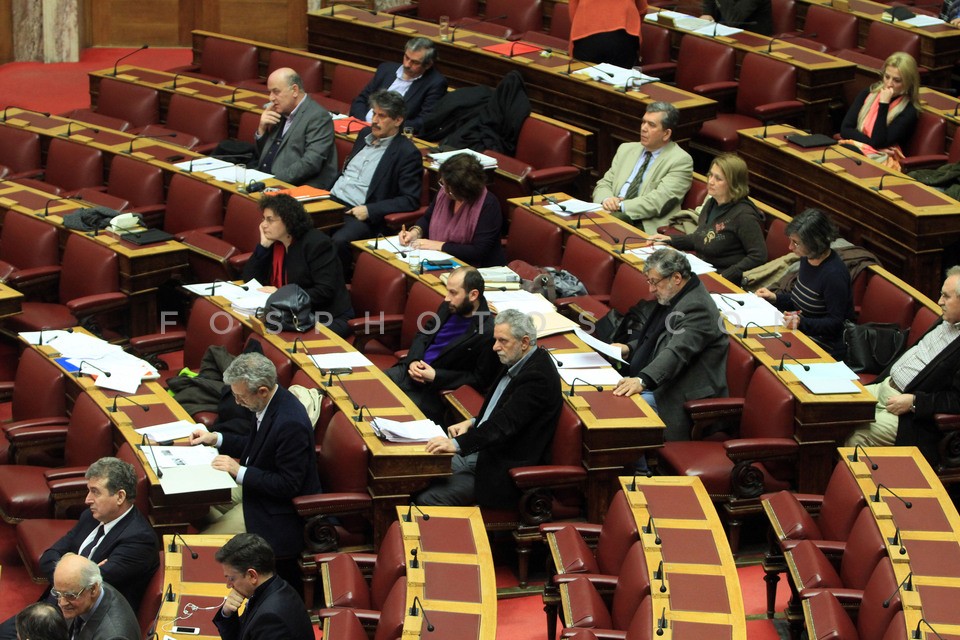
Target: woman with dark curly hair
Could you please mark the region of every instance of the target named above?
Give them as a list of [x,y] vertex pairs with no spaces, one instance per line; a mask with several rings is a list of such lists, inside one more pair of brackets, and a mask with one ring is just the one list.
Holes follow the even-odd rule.
[[798,329],[820,344],[838,361],[846,354],[843,339],[844,321],[854,317],[852,290],[849,271],[843,261],[830,245],[839,235],[837,227],[822,211],[810,207],[794,217],[785,229],[792,250],[800,259],[799,273],[794,286],[789,292],[773,292],[765,288],[758,289],[755,294],[774,303],[776,307],[784,312],[784,324],[787,329]]
[[286,284],[297,284],[309,294],[317,320],[341,336],[350,335],[346,321],[354,316],[349,294],[346,288],[341,265],[330,237],[322,231],[314,228],[311,219],[300,202],[287,194],[262,196],[259,205],[264,217],[259,227],[261,241],[244,267],[242,275],[245,281],[254,278],[265,285],[261,290],[269,293]]

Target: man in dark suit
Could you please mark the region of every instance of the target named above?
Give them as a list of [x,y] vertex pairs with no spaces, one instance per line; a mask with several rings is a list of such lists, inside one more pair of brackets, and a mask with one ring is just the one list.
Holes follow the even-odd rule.
[[407,115],[406,126],[412,127],[415,134],[420,131],[424,120],[432,110],[437,101],[447,93],[447,79],[435,69],[436,53],[433,41],[422,37],[416,37],[407,42],[402,65],[397,63],[387,62],[380,64],[374,77],[354,100],[349,115],[370,122],[372,115],[367,99],[377,90],[393,90],[403,96],[407,106]]
[[450,273],[446,283],[447,295],[433,318],[421,318],[417,325],[422,328],[413,341],[406,356],[385,372],[431,420],[441,424],[446,410],[440,392],[455,389],[466,384],[483,393],[487,390],[498,368],[498,359],[492,350],[494,321],[484,295],[484,281],[480,273],[473,267],[461,267]]
[[[89,506],[74,527],[41,555],[40,568],[52,585],[54,572],[58,562],[67,554],[79,554],[99,564],[102,579],[115,588],[134,609],[139,608],[146,586],[159,566],[158,539],[150,524],[134,505],[137,479],[133,465],[113,457],[105,457],[94,462],[86,472],[88,491],[85,503]],[[13,618],[0,625],[0,640],[11,640],[16,637]],[[53,604],[58,603],[48,587],[40,600]]]
[[246,353],[237,357],[224,372],[223,381],[229,385],[238,404],[249,410],[253,423],[248,436],[195,430],[190,444],[214,445],[221,453],[212,462],[213,467],[227,472],[236,479],[241,491],[235,492],[234,499],[237,505],[205,531],[219,533],[248,531],[263,536],[281,561],[279,572],[290,580],[297,581],[296,559],[303,546],[303,523],[292,502],[295,497],[321,492],[316,464],[313,429],[303,406],[295,396],[278,384],[275,365],[260,353]]
[[501,508],[515,506],[520,496],[509,476],[509,470],[516,467],[540,464],[546,460],[563,403],[559,375],[550,355],[536,346],[536,329],[530,317],[516,310],[499,312],[495,320],[493,348],[504,367],[496,384],[487,395],[479,416],[448,427],[449,437],[438,436],[427,442],[426,450],[432,454],[453,453],[452,475],[439,481],[413,498],[417,504],[455,506],[476,505]]
[[[223,640],[312,640],[314,636],[310,619],[303,602],[295,590],[279,576],[275,574],[275,560],[273,551],[267,541],[254,533],[236,535],[215,553],[215,560],[222,565],[227,587],[231,589],[223,605],[213,619]],[[245,599],[247,603],[243,615],[235,615]]]
[[16,626],[17,640],[68,640],[69,636],[68,628],[61,612],[57,607],[46,602],[38,602],[25,607],[16,617]]
[[880,446],[885,445],[916,446],[933,465],[939,461],[939,446],[942,435],[932,418],[936,413],[960,414],[960,266],[954,266],[948,270],[939,301],[943,317],[916,344],[905,352],[876,383],[866,387],[877,399],[874,422],[865,428],[854,432],[847,441],[847,446]]
[[309,97],[304,91],[301,78],[292,68],[280,68],[269,75],[267,82],[271,104],[263,111],[255,137],[258,169],[272,174],[281,180],[296,185],[308,185],[328,190],[336,178],[337,162],[332,119],[328,111]]
[[98,565],[89,559],[75,554],[68,554],[59,561],[54,572],[52,594],[56,596],[59,606],[70,629],[71,640],[140,640],[141,634],[138,622],[133,610],[120,593],[108,584],[104,583]]
[[406,108],[402,97],[397,92],[382,90],[371,95],[369,101],[373,112],[371,127],[361,130],[338,178],[331,190],[331,197],[346,207],[343,226],[334,233],[333,239],[346,273],[350,273],[352,256],[350,242],[389,232],[383,218],[390,213],[416,210],[420,205],[423,176],[422,156],[411,140],[399,134],[405,121]]

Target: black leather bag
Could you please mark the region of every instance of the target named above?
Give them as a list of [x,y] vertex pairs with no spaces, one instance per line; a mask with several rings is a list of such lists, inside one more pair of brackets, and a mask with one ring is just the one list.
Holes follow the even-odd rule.
[[844,331],[844,341],[847,348],[845,362],[853,372],[879,374],[886,370],[905,349],[909,331],[901,329],[897,323],[872,323],[856,324],[847,320]]
[[294,331],[304,333],[313,329],[315,324],[309,294],[297,284],[289,284],[281,287],[269,296],[264,307],[258,317],[263,322],[269,332]]

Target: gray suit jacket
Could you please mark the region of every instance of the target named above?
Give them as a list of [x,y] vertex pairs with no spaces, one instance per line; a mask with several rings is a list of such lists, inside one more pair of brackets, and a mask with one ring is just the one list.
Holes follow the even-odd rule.
[[[677,212],[692,182],[693,162],[691,156],[674,142],[669,142],[648,168],[647,174],[637,197],[623,201],[624,216],[647,233],[657,233],[657,228],[666,225],[671,215]],[[623,144],[618,148],[610,168],[598,182],[592,196],[593,202],[600,203],[607,198],[616,196],[629,177],[644,149],[640,142]]]
[[78,640],[140,640],[141,632],[136,616],[127,601],[112,587],[103,582],[104,597],[90,619],[85,622],[78,636]]
[[[330,189],[335,181],[338,171],[332,119],[328,111],[309,97],[305,96],[287,133],[281,141],[281,145],[273,162],[271,172],[279,179],[297,186],[308,185],[323,189]],[[257,141],[258,165],[281,131],[280,125],[274,127]]]

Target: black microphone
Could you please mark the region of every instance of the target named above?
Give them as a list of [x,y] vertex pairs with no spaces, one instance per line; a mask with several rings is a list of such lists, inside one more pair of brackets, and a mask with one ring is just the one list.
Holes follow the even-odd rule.
[[857,166],[862,166],[862,161],[858,158],[850,156],[844,153],[840,153],[839,147],[833,146],[827,146],[824,150],[819,161],[813,161],[817,164],[821,165],[825,163],[825,156],[828,151],[832,151],[837,154],[843,157],[854,161]]
[[667,590],[665,583],[665,576],[664,563],[662,559],[659,563],[658,568],[654,573],[653,578],[661,581],[660,590],[661,593],[665,593]]
[[[877,187],[873,187],[873,190],[878,191],[882,191],[883,187],[883,183],[886,177],[888,177],[895,174],[888,173],[884,173],[886,174],[882,175],[879,183]],[[904,177],[915,181],[915,179],[908,175],[903,175],[898,177]]]
[[368,406],[364,404],[359,407],[357,415],[354,419],[355,424],[362,421],[363,411],[366,410],[368,419],[368,421],[373,419],[372,413],[370,411]]
[[59,134],[60,137],[70,138],[72,129],[72,125],[75,123],[71,121],[71,122],[68,123],[67,129],[65,133]]
[[174,76],[172,84],[164,88],[170,89],[174,89],[174,91],[177,87],[177,81],[180,76],[185,75],[182,73],[176,73]]
[[102,369],[91,363],[87,361],[81,361],[79,366],[74,375],[79,376],[83,374],[83,367],[85,364],[103,374],[107,377],[111,377],[111,372]]
[[769,125],[772,121],[766,120],[764,122],[764,126],[763,131],[759,134],[755,134],[754,138],[755,137],[759,139],[767,139],[767,132]]
[[902,588],[907,591],[913,591],[912,576],[912,572],[910,572],[897,586],[891,595],[886,599],[882,603],[883,608],[889,608],[891,602],[894,597]]
[[248,194],[256,193],[262,191],[266,188],[265,182],[261,181],[251,181],[247,186],[246,190]]
[[900,496],[884,484],[882,483],[878,483],[876,492],[874,496],[872,496],[872,502],[880,502],[880,495],[881,489],[884,489],[893,496],[902,502],[905,506],[908,509],[912,508],[912,502],[906,500]]
[[656,635],[661,637],[664,633],[664,630],[667,626],[667,622],[665,614],[666,607],[663,607],[661,616],[658,620],[657,625]]
[[176,600],[173,593],[172,586],[171,582],[167,587],[165,592],[164,599],[167,602],[173,602]]
[[577,217],[575,225],[570,225],[570,228],[579,229],[581,228],[581,220],[584,214],[588,212],[584,211],[580,211],[577,215]]
[[899,554],[904,556],[907,552],[902,537],[901,531],[899,526],[896,527],[894,536],[892,538],[888,538],[889,545],[899,545]]
[[554,205],[558,207],[561,212],[565,213],[569,212],[565,205],[554,197],[546,194],[542,194],[544,199],[549,203]]
[[236,101],[236,95],[239,90],[241,90],[241,87],[236,87],[231,94],[231,96],[227,99],[222,101],[225,103],[230,104],[234,104]]
[[341,368],[325,369],[320,369],[322,375],[328,375],[327,382],[322,385],[328,387],[333,384],[333,377],[335,376],[351,374],[353,371],[351,367],[345,367]]
[[[413,616],[422,616],[427,625],[428,632],[433,632],[436,628],[431,624],[426,616],[422,603],[419,598],[419,596],[415,596],[412,605],[409,609],[408,615]],[[418,610],[417,604],[421,604]]]
[[577,381],[581,382],[589,386],[592,386],[597,392],[602,392],[602,386],[589,383],[587,381],[577,377],[571,381],[570,389],[566,393],[568,397],[572,397],[576,394],[574,392]]
[[814,38],[818,36],[818,33],[814,32],[814,33],[807,34],[803,32],[798,32],[800,33],[782,35],[771,38],[769,43],[767,52],[768,54],[772,52],[772,44],[777,40],[786,40],[790,39],[807,37]]
[[603,227],[598,225],[594,229],[602,232],[609,237],[611,241],[614,246],[620,243],[620,238],[612,234]]
[[[338,370],[330,370],[329,373],[330,374],[326,385],[327,387],[332,386],[332,381],[335,376],[351,403],[354,410],[358,410],[359,406],[348,390],[343,384],[340,374],[336,372]],[[353,372],[351,368],[349,372]]]
[[466,24],[478,24],[507,18],[508,14],[504,14],[494,17],[488,17],[481,19],[475,19],[471,20],[468,18],[459,22],[454,27],[451,32],[451,43],[455,43],[455,36],[457,29],[458,29]]
[[117,60],[114,66],[113,71],[110,75],[110,77],[116,77],[118,74],[118,66],[120,62],[129,57],[145,49],[149,48],[149,44],[144,44],[139,48],[134,51],[127,54],[123,56]]
[[925,618],[921,618],[917,625],[916,629],[913,631],[912,638],[917,639],[922,638],[922,634],[920,628],[922,624],[926,624],[927,628],[938,638],[941,640],[944,640],[942,635],[933,628],[930,624]]
[[744,306],[744,301],[734,298],[726,294],[717,292],[716,296],[717,295],[727,304],[732,308],[736,308],[734,305],[740,306]]
[[221,284],[232,284],[237,287],[245,291],[249,291],[249,286],[245,285],[237,285],[232,283],[232,282],[220,279],[214,279],[209,286],[210,291],[207,295],[213,296],[215,294],[217,286]]
[[409,564],[410,568],[415,569],[419,568],[419,561],[417,557],[418,553],[418,550],[415,546],[410,552],[411,559]]
[[[633,479],[629,489],[632,492],[638,490],[637,478],[638,474],[635,473],[633,476]],[[645,477],[650,478],[652,477],[652,472],[648,468],[645,473]]]
[[531,194],[530,200],[527,206],[534,206],[534,200],[536,196],[540,196],[547,202],[555,205],[559,207],[562,211],[566,211],[566,209],[560,201],[546,193],[545,190],[534,190]]
[[777,370],[780,371],[784,371],[784,363],[786,358],[790,358],[795,363],[801,365],[804,371],[810,371],[810,366],[801,362],[794,357],[788,354],[784,353],[781,358],[780,364]]
[[620,249],[614,249],[614,253],[620,254],[624,254],[626,251],[626,246],[629,240],[635,239],[642,240],[646,241],[648,239],[640,236],[628,236],[623,239]]
[[[130,397],[124,396],[126,400],[136,406],[141,408],[144,413],[149,412],[150,408],[149,406],[141,404],[137,402]],[[118,409],[117,403],[119,397],[121,397],[119,393],[114,396],[112,406],[109,410],[110,413],[116,413]]]
[[548,354],[556,363],[557,367],[560,368],[563,366],[563,363],[553,354],[551,349],[544,349]]
[[[351,127],[355,124],[359,124],[360,126],[358,130],[363,130],[361,129],[368,125],[363,121],[357,120],[352,120],[347,123],[344,135],[349,135],[351,132]],[[348,164],[351,158],[349,158],[345,161],[344,166]]]
[[135,141],[138,139],[143,138],[158,139],[164,137],[175,137],[179,134],[170,132],[172,133],[162,133],[154,135],[136,135],[130,140],[130,144],[127,150],[126,150],[121,153],[128,154],[132,154]]
[[791,342],[784,340],[779,332],[766,330],[766,328],[752,321],[745,323],[744,330],[742,337],[744,340],[748,338],[748,330],[751,325],[763,330],[763,334],[758,334],[758,337],[775,338],[785,345],[788,349],[792,346]]
[[[43,333],[44,329],[40,329],[39,332],[38,342],[38,346],[43,346]],[[69,327],[62,330],[68,333],[73,333],[74,331],[73,327]],[[61,336],[57,335],[50,339],[47,343],[48,345]],[[51,329],[46,329],[47,331],[51,331]]]
[[29,109],[22,107],[17,107],[14,105],[9,105],[4,108],[1,122],[6,122],[7,118],[7,111],[11,108],[18,108],[22,111],[24,111],[41,115],[45,117],[50,117],[51,114],[47,112],[42,112]]
[[[163,479],[163,473],[158,463],[154,449],[150,447],[151,458],[152,458],[157,475],[158,479]],[[143,449],[147,444],[148,440],[150,439],[148,435],[144,433],[140,444],[140,449],[143,453]]]
[[174,553],[178,551],[178,548],[176,544],[176,539],[179,538],[182,546],[186,548],[190,553],[191,558],[195,560],[199,557],[197,553],[188,545],[182,536],[178,533],[174,533],[168,546],[168,552]]
[[511,45],[508,54],[504,54],[502,57],[504,57],[510,59],[512,58],[514,54],[514,50],[515,46],[519,43],[519,41],[515,41],[511,43]]
[[285,350],[289,353],[294,354],[298,354],[297,347],[298,341],[304,349],[304,353],[308,353],[308,351],[300,336],[297,336],[294,341],[292,348]]
[[637,85],[642,86],[643,82],[643,78],[634,76],[628,76],[625,81],[623,87],[619,87],[615,90],[622,93],[628,93],[632,86]]
[[37,213],[36,215],[37,217],[46,218],[49,214],[49,204],[53,202],[60,201],[66,201],[72,198],[56,197],[47,200],[44,205],[43,213]]
[[379,242],[381,239],[393,248],[397,254],[403,258],[406,258],[406,251],[400,247],[397,247],[395,244],[382,234],[378,234],[374,240],[374,250],[377,250]]
[[960,110],[960,103],[958,103],[955,107],[953,114],[953,116],[955,119],[958,115],[958,110]]
[[423,520],[426,521],[430,519],[429,514],[424,513],[419,506],[412,502],[411,502],[409,506],[408,511],[403,520],[405,522],[412,522],[412,512],[414,508],[421,514]]
[[863,457],[870,461],[872,470],[878,470],[878,465],[872,461],[866,453],[864,448],[862,444],[857,444],[854,449],[854,453],[848,459],[855,463],[859,461],[858,455],[858,451],[862,452]]
[[653,533],[655,537],[654,543],[657,545],[661,545],[662,541],[656,528],[653,516],[650,514],[648,521],[647,526],[643,528],[643,532],[647,534]]

